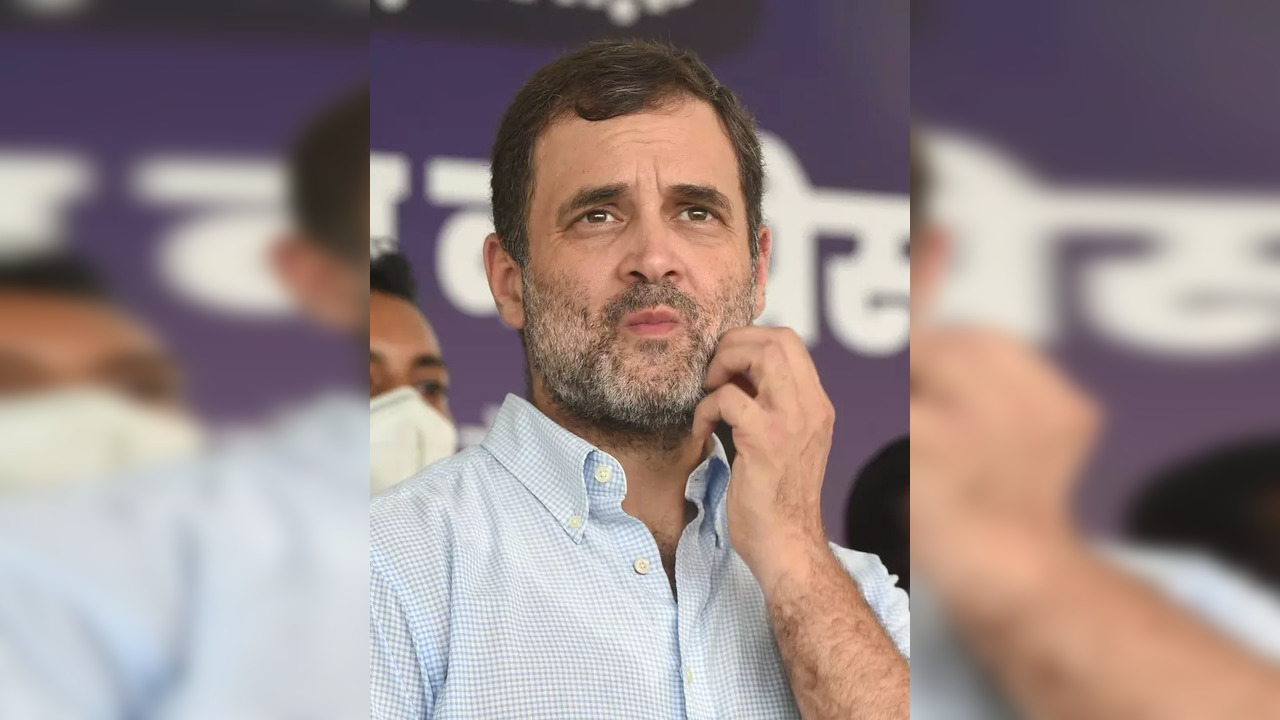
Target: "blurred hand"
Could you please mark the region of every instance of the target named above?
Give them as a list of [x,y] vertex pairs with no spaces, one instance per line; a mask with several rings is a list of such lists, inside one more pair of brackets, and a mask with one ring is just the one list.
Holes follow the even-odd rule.
[[777,580],[817,558],[830,557],[821,516],[821,488],[830,449],[835,411],[820,383],[813,361],[799,336],[790,329],[747,326],[730,330],[722,337],[708,370],[705,386],[713,392],[697,407],[694,426],[699,438],[706,439],[721,418],[732,427],[736,452],[726,504],[731,542],[768,595]]
[[1100,414],[1094,402],[1074,386],[1045,358],[1017,339],[992,331],[969,329],[937,329],[915,333],[911,342],[911,379],[912,561],[950,601],[973,604],[1014,602],[1024,593],[1042,590],[1056,568],[1080,554],[1083,546],[1075,537],[1069,500],[1079,473],[1092,448]]

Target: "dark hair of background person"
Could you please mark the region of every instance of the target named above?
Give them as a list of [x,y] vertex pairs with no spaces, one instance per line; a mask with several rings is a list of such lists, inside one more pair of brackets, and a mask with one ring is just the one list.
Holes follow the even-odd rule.
[[523,268],[528,260],[528,218],[534,171],[534,148],[539,135],[555,120],[571,112],[588,121],[602,121],[621,116],[660,109],[671,102],[691,98],[709,103],[718,114],[737,156],[741,189],[745,198],[751,258],[758,257],[758,232],[761,225],[764,172],[762,154],[754,120],[729,89],[718,82],[707,67],[691,52],[648,41],[596,41],[543,67],[522,87],[503,116],[492,152],[491,192],[495,229],[505,251]]
[[849,548],[877,555],[890,573],[899,576],[899,586],[909,593],[910,581],[910,536],[909,517],[910,495],[910,465],[909,438],[903,437],[891,442],[879,450],[857,475],[848,502],[846,513],[846,543]]
[[305,236],[343,258],[358,259],[366,252],[368,235],[367,208],[360,202],[368,197],[369,165],[370,92],[365,86],[350,93],[320,111],[303,130],[290,151],[288,161],[288,179],[290,191],[290,206],[294,221]]
[[0,291],[15,291],[65,297],[74,299],[106,302],[112,298],[105,282],[92,265],[80,257],[59,250],[50,253],[28,254],[12,258],[0,259]]
[[915,242],[919,230],[923,229],[928,217],[928,203],[931,191],[931,179],[924,156],[925,152],[916,128],[912,127],[910,131],[910,187],[909,192],[910,208],[911,240]]
[[1156,474],[1130,507],[1125,523],[1125,534],[1129,539],[1145,544],[1203,551],[1280,589],[1280,437],[1265,437],[1235,443],[1177,462]]
[[370,262],[370,292],[379,292],[401,298],[411,303],[416,303],[417,289],[411,265],[403,255],[397,252],[390,252],[378,256]]

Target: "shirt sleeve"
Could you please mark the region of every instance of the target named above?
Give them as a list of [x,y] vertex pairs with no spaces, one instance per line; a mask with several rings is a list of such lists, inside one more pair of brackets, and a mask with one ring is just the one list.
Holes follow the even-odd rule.
[[896,576],[891,575],[877,556],[843,548],[832,544],[832,549],[857,586],[868,604],[875,614],[881,626],[903,656],[910,662],[910,641],[911,629],[908,593],[896,585]]
[[154,699],[159,687],[166,681],[180,621],[181,579],[175,558],[182,542],[168,511],[129,503],[131,487],[120,486],[0,501],[0,717],[116,717],[142,712]]
[[422,675],[411,631],[400,599],[375,562],[370,562],[370,715],[375,720],[401,720],[405,718],[420,718],[428,720],[432,717],[434,700],[432,691]]
[[1280,598],[1249,578],[1204,555],[1143,548],[1110,546],[1103,548],[1104,555],[1123,569],[1149,583],[1173,602],[1201,619],[1244,647],[1270,660],[1280,661]]

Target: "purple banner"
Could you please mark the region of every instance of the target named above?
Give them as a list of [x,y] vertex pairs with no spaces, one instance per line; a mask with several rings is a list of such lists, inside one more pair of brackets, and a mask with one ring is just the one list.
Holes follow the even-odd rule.
[[931,131],[926,133],[939,182],[934,211],[955,236],[960,257],[949,306],[957,313],[995,320],[1049,347],[1068,369],[1103,401],[1108,414],[1105,436],[1079,497],[1083,517],[1093,529],[1114,530],[1134,493],[1158,467],[1235,439],[1280,431],[1280,158],[1280,102],[1273,70],[1280,61],[1280,16],[1266,4],[1232,7],[1192,3],[1138,4],[1101,2],[1032,4],[995,0],[977,3],[926,3],[913,21],[913,104]]
[[13,28],[0,37],[0,87],[4,88],[6,108],[0,134],[0,187],[6,199],[0,218],[0,242],[67,246],[93,259],[122,302],[143,316],[170,344],[186,369],[198,413],[214,422],[250,419],[327,387],[342,385],[360,390],[363,374],[350,339],[323,336],[298,321],[268,269],[266,250],[285,225],[281,153],[310,114],[367,77],[367,35],[358,24],[355,33],[232,34],[205,29],[190,36],[135,30]]

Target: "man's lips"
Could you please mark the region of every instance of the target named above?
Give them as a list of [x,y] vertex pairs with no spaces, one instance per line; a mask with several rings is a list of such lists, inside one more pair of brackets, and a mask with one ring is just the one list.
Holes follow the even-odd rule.
[[622,320],[623,327],[632,332],[642,335],[660,335],[670,332],[680,325],[680,315],[673,309],[666,307],[657,307],[627,314]]

